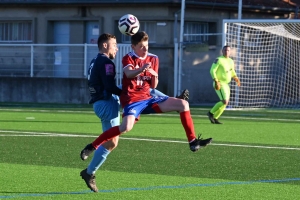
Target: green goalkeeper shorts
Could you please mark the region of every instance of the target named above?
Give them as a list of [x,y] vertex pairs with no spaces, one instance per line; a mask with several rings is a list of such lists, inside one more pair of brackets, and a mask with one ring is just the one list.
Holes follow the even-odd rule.
[[[221,101],[224,100],[229,100],[230,96],[230,89],[229,84],[221,82],[220,81],[221,87],[221,89],[219,90],[215,90],[218,96]],[[215,89],[215,82],[213,82],[213,86]]]

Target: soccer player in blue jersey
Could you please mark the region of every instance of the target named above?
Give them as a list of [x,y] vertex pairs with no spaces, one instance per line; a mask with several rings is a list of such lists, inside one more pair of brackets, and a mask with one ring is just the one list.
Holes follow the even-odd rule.
[[[122,90],[116,85],[115,80],[116,71],[115,66],[111,59],[114,59],[118,50],[117,45],[116,36],[106,33],[99,36],[98,43],[99,54],[91,61],[88,73],[88,85],[91,98],[89,102],[93,107],[95,113],[101,121],[103,132],[111,128],[112,127],[120,125],[120,105],[119,96]],[[85,180],[86,184],[92,191],[97,192],[98,190],[95,180],[95,173],[105,161],[110,152],[117,147],[119,139],[119,135],[99,146],[95,152],[93,158],[86,169],[85,169],[80,172],[80,176]],[[151,90],[151,96],[164,96],[166,95],[157,90]],[[189,95],[188,90],[184,90],[182,94],[177,97],[187,100]],[[85,157],[81,157],[82,161],[86,159]]]

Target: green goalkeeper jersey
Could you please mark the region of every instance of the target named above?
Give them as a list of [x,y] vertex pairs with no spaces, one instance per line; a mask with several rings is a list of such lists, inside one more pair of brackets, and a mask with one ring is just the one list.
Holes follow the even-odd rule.
[[210,71],[210,72],[212,79],[217,79],[221,82],[229,83],[231,80],[231,78],[236,76],[236,73],[234,67],[234,62],[231,58],[227,58],[223,56],[219,56],[212,65]]

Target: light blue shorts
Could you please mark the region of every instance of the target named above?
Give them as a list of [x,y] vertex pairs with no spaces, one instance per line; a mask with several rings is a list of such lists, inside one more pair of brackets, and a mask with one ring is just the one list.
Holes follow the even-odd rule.
[[111,128],[112,127],[120,125],[120,101],[118,96],[116,95],[112,95],[112,97],[108,100],[101,100],[97,101],[93,104],[93,108],[95,113],[100,119],[102,124],[102,128],[103,132]]
[[[100,119],[102,124],[102,128],[103,132],[111,128],[112,127],[121,125],[120,124],[120,101],[118,96],[113,94],[111,98],[108,100],[100,100],[96,102],[93,104],[93,108],[95,113]],[[154,89],[150,89],[150,94],[155,97],[162,97],[166,96],[166,95],[159,91]],[[121,89],[122,87],[121,85],[117,86]]]

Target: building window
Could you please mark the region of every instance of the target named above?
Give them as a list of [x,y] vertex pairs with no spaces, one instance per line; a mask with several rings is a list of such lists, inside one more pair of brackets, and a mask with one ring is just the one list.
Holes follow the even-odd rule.
[[32,42],[32,22],[30,21],[19,21],[9,22],[5,21],[7,22],[0,22],[0,42]]
[[[151,21],[140,21],[140,26],[139,31],[144,31],[148,34],[149,38],[149,43],[156,43],[156,36],[157,22]],[[122,43],[131,43],[131,37],[122,34]]]
[[204,34],[208,34],[209,32],[209,23],[199,22],[185,22],[184,27],[184,42],[188,42],[203,43],[207,43],[209,38],[209,36]]

